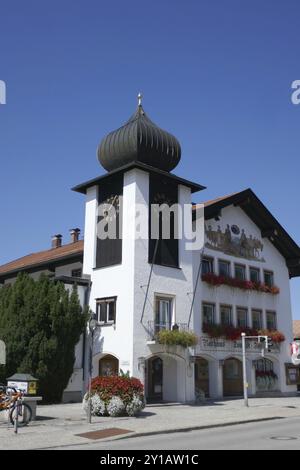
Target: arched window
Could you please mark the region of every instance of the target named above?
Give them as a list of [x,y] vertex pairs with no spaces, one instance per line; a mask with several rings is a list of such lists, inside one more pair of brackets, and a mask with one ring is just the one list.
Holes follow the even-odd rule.
[[117,358],[111,355],[105,355],[104,357],[99,360],[99,376],[107,376],[118,375],[119,369],[119,362]]
[[260,359],[255,362],[255,370],[259,372],[273,372],[273,363],[271,360],[264,358]]

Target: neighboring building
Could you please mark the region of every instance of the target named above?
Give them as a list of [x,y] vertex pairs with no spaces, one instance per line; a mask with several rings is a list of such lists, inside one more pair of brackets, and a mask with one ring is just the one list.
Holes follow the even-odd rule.
[[[88,302],[91,309],[97,315],[100,327],[94,340],[93,376],[116,373],[121,369],[141,379],[145,385],[147,399],[186,402],[193,401],[200,389],[212,398],[242,394],[242,370],[240,341],[208,337],[214,324],[222,324],[225,331],[236,332],[232,327],[280,330],[287,340],[263,356],[255,343],[248,344],[247,357],[247,369],[250,394],[273,393],[286,394],[295,393],[296,385],[287,385],[286,364],[290,363],[289,344],[293,338],[289,278],[300,275],[300,249],[287,233],[250,189],[204,203],[205,225],[204,249],[187,250],[186,245],[190,239],[202,206],[192,204],[192,194],[206,188],[171,173],[181,158],[180,144],[175,137],[157,127],[147,116],[139,102],[138,109],[126,124],[103,139],[98,152],[100,162],[107,171],[105,175],[72,188],[86,196],[84,242],[78,241],[12,262],[0,268],[0,283],[11,282],[19,271],[26,270],[37,276],[40,272],[48,272],[70,285],[74,282],[79,283],[82,303]],[[176,216],[170,216],[171,230],[169,239],[151,239],[151,206],[164,203],[168,206],[178,204],[184,214],[184,233],[181,239],[176,238]],[[87,380],[89,341],[81,341],[76,350],[75,376],[71,380],[64,399],[72,399],[86,388]],[[160,329],[193,330],[199,337],[199,345],[190,349],[162,346],[156,341],[156,334]],[[99,238],[99,226],[112,218],[115,222],[118,236],[104,239]],[[100,204],[106,204],[106,211],[99,212]]]
[[294,340],[296,340],[300,341],[300,320],[294,320],[293,323],[293,336]]
[[[80,229],[72,229],[70,243],[62,246],[62,235],[57,235],[53,236],[51,249],[31,254],[1,266],[0,267],[0,284],[4,285],[15,281],[16,277],[19,272],[26,272],[36,279],[43,273],[63,282],[66,288],[71,289],[75,281],[78,287],[78,294],[82,306],[86,305],[88,301],[88,297],[90,281],[82,277],[83,255],[83,248],[84,244],[83,240],[79,240]],[[74,371],[71,377],[67,388],[64,393],[63,401],[76,401],[81,400],[83,388],[84,376],[85,350],[85,339],[82,337],[76,348],[75,352],[76,360],[74,366]]]

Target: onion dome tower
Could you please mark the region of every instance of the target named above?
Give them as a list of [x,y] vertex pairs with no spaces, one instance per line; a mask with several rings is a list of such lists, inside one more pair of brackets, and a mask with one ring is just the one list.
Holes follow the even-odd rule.
[[116,170],[131,163],[142,163],[163,171],[170,172],[178,165],[181,157],[181,149],[180,144],[174,136],[160,128],[148,118],[142,106],[142,95],[138,94],[138,106],[136,111],[124,125],[118,129],[110,133],[103,139],[98,148],[98,158],[101,165],[108,171]]

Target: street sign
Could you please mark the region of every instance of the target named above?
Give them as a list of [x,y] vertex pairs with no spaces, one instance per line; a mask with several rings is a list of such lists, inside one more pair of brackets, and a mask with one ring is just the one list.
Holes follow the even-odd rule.
[[5,365],[6,363],[6,347],[4,341],[0,340],[0,365]]

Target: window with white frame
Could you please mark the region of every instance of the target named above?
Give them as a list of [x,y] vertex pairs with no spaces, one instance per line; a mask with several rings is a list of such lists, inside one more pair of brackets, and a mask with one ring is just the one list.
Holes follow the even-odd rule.
[[274,273],[270,271],[264,271],[264,282],[266,286],[270,287],[270,288],[274,286]]
[[221,325],[227,326],[231,326],[232,324],[232,306],[222,305],[220,307],[220,321]]
[[214,271],[214,262],[213,258],[207,257],[206,257],[202,259],[202,274],[206,274],[213,273]]
[[157,296],[155,298],[155,323],[156,329],[171,329],[173,317],[173,297]]
[[230,268],[230,262],[225,261],[221,260],[219,260],[219,275],[222,276],[226,277],[226,278],[230,277],[231,273]]
[[260,281],[260,270],[258,268],[250,267],[250,281],[254,283],[259,283]]
[[276,330],[277,327],[276,312],[272,311],[267,311],[266,314],[266,325],[268,330]]
[[242,328],[247,328],[248,326],[248,318],[247,320],[248,314],[248,309],[246,308],[238,307],[237,310],[237,327]]
[[211,325],[215,323],[215,305],[213,304],[207,303],[203,303],[202,308],[202,314],[203,324],[207,324]]
[[235,278],[242,281],[246,280],[246,267],[243,265],[235,264]]
[[260,310],[252,310],[252,326],[254,329],[258,329],[258,330],[263,328],[262,319],[262,311]]
[[96,313],[98,322],[102,324],[114,324],[116,321],[116,297],[110,297],[112,298],[107,298],[97,299],[96,304]]

